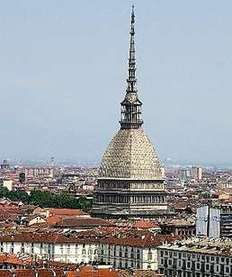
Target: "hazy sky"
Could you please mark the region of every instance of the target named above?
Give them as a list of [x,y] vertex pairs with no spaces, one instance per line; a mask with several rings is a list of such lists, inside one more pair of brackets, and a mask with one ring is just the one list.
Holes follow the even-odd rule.
[[[120,105],[126,86],[129,18],[132,1],[122,0],[38,0],[0,0],[0,158],[21,159],[48,159],[53,155],[57,160],[98,161],[113,135],[119,129]],[[144,128],[155,145],[160,157],[183,161],[209,162],[213,163],[222,162],[232,163],[232,15],[232,0],[203,0],[139,0],[134,2],[136,10],[136,37],[138,85],[140,97],[143,102]]]

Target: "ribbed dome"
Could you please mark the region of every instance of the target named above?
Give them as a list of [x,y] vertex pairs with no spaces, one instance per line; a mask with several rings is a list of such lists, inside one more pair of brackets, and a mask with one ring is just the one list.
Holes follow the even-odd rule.
[[153,180],[162,179],[162,177],[159,160],[152,144],[148,138],[145,134],[142,128],[136,129],[120,129],[116,135],[113,138],[106,151],[103,156],[102,162],[100,167],[99,176],[101,178],[130,178],[140,180]]

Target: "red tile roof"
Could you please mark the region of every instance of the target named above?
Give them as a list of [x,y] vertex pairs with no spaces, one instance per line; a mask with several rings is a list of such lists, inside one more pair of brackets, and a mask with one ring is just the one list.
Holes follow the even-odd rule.
[[69,277],[73,276],[78,277],[119,277],[119,272],[113,269],[109,268],[96,268],[90,265],[88,265],[81,268],[80,269],[78,273],[80,274],[78,275],[66,275]]
[[52,277],[56,275],[54,273],[53,270],[49,269],[38,269],[36,270],[38,273],[38,277]]
[[62,220],[62,216],[58,215],[52,215],[48,217],[47,220],[47,224],[50,225],[54,225],[58,223]]
[[142,229],[148,229],[159,228],[159,225],[158,224],[154,222],[149,220],[142,219],[137,221],[133,224],[134,229],[135,228]]
[[128,246],[135,247],[147,248],[152,247],[156,247],[163,244],[164,243],[174,241],[178,238],[171,235],[164,235],[154,234],[149,232],[149,233],[142,234],[139,236],[132,236],[111,237],[103,239],[101,242],[105,244],[116,245]]
[[59,271],[50,269],[17,269],[15,270],[0,270],[0,277],[64,277],[65,275],[64,271],[62,270]]
[[0,276],[3,277],[12,277],[12,274],[10,270],[4,270],[0,269]]
[[[34,270],[28,269],[24,269],[18,270],[20,269],[16,270],[15,271],[15,277],[35,277],[35,273]],[[13,276],[13,275],[14,274],[10,275]]]
[[0,255],[0,263],[15,265],[30,265],[32,263],[32,259],[30,258],[22,258],[16,255],[5,253],[1,254]]
[[122,228],[121,230],[115,230],[115,232],[103,232],[95,230],[86,231],[80,232],[73,234],[64,234],[48,232],[41,233],[37,232],[30,232],[18,233],[11,235],[0,236],[0,241],[11,242],[17,242],[52,243],[89,243],[96,244],[103,243],[101,244],[122,245],[126,245],[134,247],[155,247],[165,242],[169,242],[178,239],[178,238],[172,235],[166,235],[156,234],[146,230],[136,230],[132,229],[130,230],[126,230]]
[[65,217],[67,218],[63,218],[60,222],[56,223],[54,227],[69,228],[90,228],[102,226],[113,226],[115,225],[106,220],[99,218],[81,217]]
[[26,269],[6,270],[0,270],[0,277],[53,277],[118,277],[122,276],[119,271],[109,268],[95,268],[91,266],[85,266],[75,271],[69,271],[65,274],[64,270],[57,271],[57,270],[41,268],[42,269]]
[[59,216],[57,215],[62,216],[75,216],[86,215],[88,214],[79,209],[67,209],[51,208],[49,209],[49,213],[50,217],[51,215],[55,216],[53,215]]

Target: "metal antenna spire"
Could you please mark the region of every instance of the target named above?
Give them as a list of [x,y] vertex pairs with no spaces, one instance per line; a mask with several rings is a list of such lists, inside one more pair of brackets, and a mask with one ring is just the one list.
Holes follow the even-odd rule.
[[135,47],[135,20],[134,5],[132,5],[131,19],[130,32],[130,38],[129,53],[128,76],[128,80],[127,78],[128,85],[127,92],[135,92],[136,76],[136,66]]
[[129,44],[128,73],[126,95],[124,99],[121,103],[121,119],[120,123],[121,125],[121,129],[136,129],[140,127],[143,123],[142,119],[141,118],[141,109],[142,103],[138,98],[136,86],[136,69],[135,46],[135,20],[134,5],[132,5],[131,19],[130,26],[130,39]]

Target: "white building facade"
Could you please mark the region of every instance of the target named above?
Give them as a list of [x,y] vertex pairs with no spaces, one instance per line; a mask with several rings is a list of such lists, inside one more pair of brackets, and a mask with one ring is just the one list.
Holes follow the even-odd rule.
[[232,246],[232,241],[205,239],[189,239],[191,240],[177,242],[171,245],[163,245],[158,248],[158,264],[159,272],[163,274],[166,277],[220,277],[232,276],[232,252],[230,251]]
[[70,263],[78,263],[76,264],[85,263],[91,263],[99,261],[99,245],[96,243],[63,243],[59,243],[53,242],[55,243],[41,242],[42,243],[34,242],[20,242],[14,241],[16,242],[1,242],[1,252],[6,253],[17,254],[21,253],[22,254],[28,254],[32,256],[35,260],[40,259],[46,259],[59,262]]
[[157,252],[157,247],[145,248],[136,246],[118,245],[104,244],[100,244],[100,261],[104,263],[109,264],[113,266],[113,268],[121,268],[128,269],[130,268],[147,270],[149,269],[156,270],[158,269]]
[[22,234],[19,235],[5,236],[0,237],[0,252],[14,254],[29,254],[35,261],[38,260],[43,259],[60,262],[77,264],[86,263],[86,264],[99,263],[113,266],[115,268],[141,269],[145,270],[149,269],[156,270],[158,269],[157,251],[157,246],[161,245],[166,239],[166,237],[171,237],[172,241],[175,237],[160,235],[155,235],[146,239],[147,237],[140,238],[136,240],[130,239],[111,238],[103,239],[85,236],[85,238],[66,236],[58,234],[39,235],[28,233],[26,235]]

